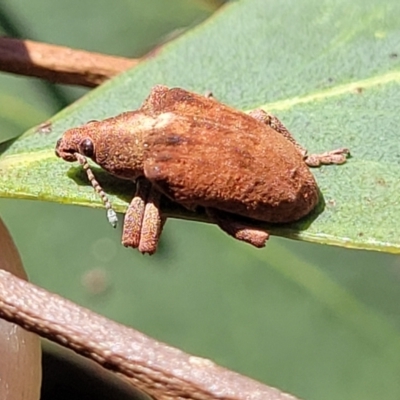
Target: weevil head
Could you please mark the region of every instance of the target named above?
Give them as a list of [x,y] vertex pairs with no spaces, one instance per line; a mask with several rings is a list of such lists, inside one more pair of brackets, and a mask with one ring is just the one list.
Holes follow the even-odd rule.
[[90,158],[91,158],[95,155],[94,143],[96,140],[91,131],[87,129],[88,125],[82,126],[84,127],[73,128],[66,131],[61,138],[57,141],[55,151],[56,155],[66,161],[72,162],[77,160],[76,153],[78,153]]
[[143,174],[143,161],[145,149],[144,140],[145,135],[152,130],[155,120],[138,111],[122,113],[118,116],[101,121],[92,121],[83,126],[67,130],[57,142],[55,151],[57,156],[66,161],[72,162],[77,160],[77,153],[91,159],[101,167],[112,174],[127,179],[135,179]]

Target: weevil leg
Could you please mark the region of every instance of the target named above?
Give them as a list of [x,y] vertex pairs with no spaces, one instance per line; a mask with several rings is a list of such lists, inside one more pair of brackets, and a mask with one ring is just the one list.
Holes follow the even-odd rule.
[[322,165],[337,164],[342,164],[346,162],[349,155],[350,155],[350,151],[346,148],[340,148],[334,150],[318,154],[312,154],[308,155],[306,154],[304,158],[305,163],[310,167],[318,167]]
[[212,208],[206,208],[206,211],[209,217],[225,232],[236,239],[243,241],[252,245],[258,248],[261,248],[265,246],[265,242],[269,239],[269,234],[263,230],[255,228],[240,222],[231,217],[230,215],[222,211]]
[[294,138],[289,131],[277,117],[261,109],[257,109],[250,112],[249,115],[261,122],[271,127],[277,132],[281,134],[294,145],[304,157],[308,151],[300,145]]
[[319,154],[307,154],[307,150],[298,143],[279,119],[275,116],[261,109],[258,109],[250,112],[250,115],[257,120],[262,122],[271,127],[276,131],[281,134],[295,146],[303,157],[306,164],[311,167],[318,167],[322,165],[333,164],[342,164],[346,162],[347,158],[350,154],[349,150],[345,148],[341,148]]
[[161,214],[159,206],[160,204],[161,193],[151,187],[150,190],[145,207],[138,249],[141,253],[153,254],[156,251],[162,229],[166,220]]
[[136,191],[135,195],[130,204],[125,215],[124,222],[122,238],[122,244],[126,247],[130,247],[137,248],[140,242],[141,230],[145,208],[146,202],[148,196],[148,192],[150,187],[150,183],[142,179],[138,179],[136,183]]
[[147,98],[146,98],[142,104],[141,108],[142,110],[146,110],[147,109],[151,111],[159,108],[159,105],[162,101],[163,97],[165,97],[169,90],[169,88],[163,85],[157,85],[152,88],[152,89],[150,93]]
[[145,179],[142,178],[137,180],[137,186],[135,195],[131,202],[125,215],[122,239],[122,244],[126,247],[138,248],[143,253],[153,254],[157,247],[158,241],[164,221],[160,214],[158,206],[160,194],[153,189],[151,183]]

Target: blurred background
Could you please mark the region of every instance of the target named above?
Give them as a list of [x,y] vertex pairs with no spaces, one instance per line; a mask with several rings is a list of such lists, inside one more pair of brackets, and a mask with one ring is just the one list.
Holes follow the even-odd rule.
[[[120,230],[111,230],[104,216],[104,211],[36,201],[0,199],[0,212],[18,247],[31,281],[93,310],[188,352],[212,359],[220,364],[308,400],[400,398],[400,361],[397,353],[400,348],[400,321],[399,304],[400,258],[392,255],[304,243],[272,237],[264,250],[257,250],[229,238],[214,226],[186,221],[168,220],[158,252],[152,258],[120,245]],[[98,0],[56,2],[49,0],[15,0],[8,2],[0,0],[0,34],[24,38],[127,57],[138,57],[210,17],[222,2],[214,1],[190,0],[117,0],[113,2]],[[0,74],[0,142],[5,141],[44,121],[61,109],[85,94],[86,89],[52,85],[39,80]],[[58,356],[53,347],[47,352],[43,399],[115,398],[115,388],[106,382],[111,394],[105,389],[94,394],[85,386],[86,378],[71,395],[63,379],[71,376],[66,363],[51,364]]]

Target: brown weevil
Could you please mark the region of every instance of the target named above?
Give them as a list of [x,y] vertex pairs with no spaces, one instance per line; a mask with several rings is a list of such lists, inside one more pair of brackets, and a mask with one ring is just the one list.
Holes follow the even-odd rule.
[[308,214],[318,203],[319,197],[317,184],[308,166],[316,167],[325,164],[343,164],[350,152],[343,148],[321,154],[310,155],[300,146],[277,118],[259,109],[247,114],[220,103],[210,96],[206,97],[178,88],[169,88],[160,85],[155,86],[140,108],[102,121],[92,121],[80,127],[70,129],[57,141],[56,154],[68,162],[79,161],[87,172],[90,181],[103,200],[111,223],[116,225],[116,216],[106,196],[99,186],[87,163],[86,156],[111,174],[124,179],[136,181],[136,193],[125,215],[122,239],[123,245],[137,248],[141,253],[155,253],[165,219],[159,208],[160,199],[162,195],[191,210],[203,206],[209,217],[223,230],[235,238],[262,248],[270,235],[263,230],[243,221],[240,216],[271,223],[293,222]]

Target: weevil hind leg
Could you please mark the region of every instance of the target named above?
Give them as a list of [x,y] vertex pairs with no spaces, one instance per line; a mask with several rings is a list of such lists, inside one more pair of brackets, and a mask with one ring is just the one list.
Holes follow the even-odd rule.
[[305,163],[310,167],[318,167],[322,165],[337,164],[341,164],[345,163],[350,155],[350,151],[346,148],[341,148],[318,154],[305,155],[304,158]]
[[159,208],[160,198],[161,194],[153,188],[150,182],[145,179],[138,179],[136,192],[134,197],[129,206],[125,216],[122,240],[122,244],[126,247],[138,248],[139,251],[143,253],[152,254],[156,251],[159,239],[165,220],[161,215]]
[[257,109],[250,112],[249,115],[261,122],[269,126],[277,132],[283,136],[293,144],[304,157],[308,151],[300,145],[291,134],[289,131],[277,117],[261,109]]
[[269,126],[282,135],[294,145],[303,157],[306,164],[310,167],[318,167],[322,165],[335,164],[341,164],[345,163],[350,153],[347,148],[341,148],[319,154],[313,154],[307,155],[307,150],[296,141],[289,131],[277,117],[261,109],[258,109],[250,112],[251,116],[261,122]]
[[212,208],[205,208],[208,215],[224,232],[238,240],[243,241],[252,245],[258,248],[264,247],[266,242],[269,238],[269,234],[263,230],[255,228],[240,222],[231,217],[230,215],[222,211]]

